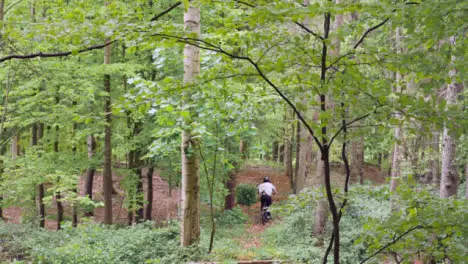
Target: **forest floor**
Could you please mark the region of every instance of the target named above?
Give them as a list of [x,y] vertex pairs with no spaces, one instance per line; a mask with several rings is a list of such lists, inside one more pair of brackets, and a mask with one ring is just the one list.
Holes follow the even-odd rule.
[[[255,260],[254,252],[263,246],[263,234],[265,230],[276,224],[280,223],[281,219],[275,219],[274,214],[272,221],[264,225],[262,224],[260,216],[260,201],[250,206],[241,206],[243,212],[249,216],[249,221],[246,227],[246,231],[234,239],[239,242],[244,252],[239,258],[240,261]],[[269,176],[273,185],[277,188],[278,194],[273,196],[273,204],[276,204],[287,199],[292,192],[290,180],[288,176],[284,174],[284,170],[266,165],[259,165],[247,164],[236,176],[236,184],[253,184],[258,185],[263,181],[263,177]],[[364,169],[364,182],[370,182],[373,184],[381,184],[385,183],[385,179],[380,176],[380,170],[376,166],[365,164]],[[331,174],[332,182],[338,185],[344,185],[344,170],[341,165],[333,164]]]
[[[179,196],[180,198],[180,192],[179,188],[174,188],[170,190],[168,182],[164,179],[160,177],[158,171],[153,172],[153,195],[152,218],[156,223],[161,223],[171,219],[177,218]],[[113,222],[124,226],[127,222],[127,211],[124,205],[125,201],[124,191],[122,187],[123,183],[122,181],[124,177],[118,173],[118,167],[113,170],[113,185],[116,192],[113,196]],[[45,203],[46,209],[46,219],[45,224],[47,229],[54,230],[57,225],[56,216],[57,212],[55,198],[51,202]],[[95,175],[93,187],[93,200],[103,203],[102,182],[103,184],[102,172],[97,171]],[[4,208],[4,215],[7,222],[16,223],[20,223],[23,216],[23,211],[17,207]],[[104,217],[104,207],[99,207],[94,210],[94,221],[98,222],[102,222]],[[64,201],[64,220],[71,220],[71,206]],[[81,176],[79,184],[79,191],[80,195],[84,195],[85,189],[85,176]],[[144,181],[143,187],[145,194],[147,189],[146,181]],[[143,175],[146,175],[146,169],[143,169]]]
[[[153,198],[152,217],[154,221],[161,223],[178,217],[178,204],[180,197],[180,188],[173,188],[170,190],[168,182],[164,179],[160,177],[156,169],[153,175]],[[236,178],[238,184],[245,183],[259,185],[262,181],[264,176],[270,176],[273,184],[277,187],[279,194],[274,196],[274,203],[287,199],[288,195],[292,193],[289,179],[279,167],[275,167],[262,164],[258,165],[252,164],[248,164],[239,172]],[[113,184],[117,193],[113,195],[113,222],[123,225],[127,223],[127,211],[124,206],[125,198],[124,191],[122,187],[122,181],[124,177],[118,173],[118,167],[113,172]],[[243,207],[243,211],[249,216],[251,225],[248,230],[250,234],[258,234],[263,232],[269,225],[262,225],[260,219],[260,203],[259,202],[249,207]],[[57,224],[56,220],[56,204],[53,198],[51,202],[46,203],[46,228],[51,230],[56,229]],[[381,184],[385,182],[385,178],[379,178],[380,172],[377,167],[370,165],[365,165],[364,170],[364,179],[372,181],[375,184]],[[22,216],[22,210],[16,207],[4,208],[4,215],[7,222],[20,223]],[[93,190],[93,199],[103,202],[102,185],[102,172],[97,171],[95,176]],[[332,181],[342,184],[343,180],[341,179],[343,174],[342,166],[332,165]],[[94,220],[102,223],[104,211],[103,207],[94,209]],[[252,245],[260,245],[260,236],[253,236],[253,240],[247,240],[245,247],[248,248]],[[64,202],[65,214],[65,220],[71,220],[71,206]],[[79,190],[82,196],[84,192],[85,176],[80,177]],[[143,186],[146,193],[146,181]],[[146,174],[146,169],[142,172]]]

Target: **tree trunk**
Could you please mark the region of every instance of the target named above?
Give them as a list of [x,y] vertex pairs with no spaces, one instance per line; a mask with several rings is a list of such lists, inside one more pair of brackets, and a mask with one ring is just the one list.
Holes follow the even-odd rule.
[[307,187],[311,187],[312,186],[311,182],[314,177],[313,174],[313,165],[315,157],[314,153],[313,142],[313,138],[303,126],[299,127],[300,132],[300,136],[301,140],[299,140],[299,165],[297,169],[296,184],[295,182],[296,188],[296,192],[300,192],[302,190]]
[[236,174],[237,170],[235,169],[234,169],[229,173],[229,177],[227,181],[226,182],[226,187],[228,191],[228,193],[225,198],[225,210],[231,210],[234,208],[235,204],[235,198],[236,178]]
[[[78,207],[76,198],[75,199],[76,200],[72,202],[72,225],[73,227],[77,227],[78,223]],[[73,142],[75,142],[77,126],[77,123],[73,123],[72,132],[73,130],[72,134]],[[76,154],[77,150],[76,143],[72,143],[72,149],[73,159],[76,159]],[[78,197],[78,186],[75,186],[75,188],[73,189],[75,196],[75,197]],[[74,100],[73,105],[74,106],[76,106],[76,102]],[[79,184],[79,176],[78,179],[77,185]]]
[[142,222],[144,219],[144,207],[143,198],[144,200],[143,185],[142,183],[143,179],[142,174],[142,170],[141,168],[137,168],[138,181],[137,188],[137,208],[135,218],[135,222],[138,223]]
[[283,144],[279,144],[278,151],[278,158],[277,162],[280,164],[283,164],[284,162],[284,153],[285,145]]
[[[57,230],[60,230],[61,228],[61,223],[63,220],[63,213],[64,213],[62,201],[61,192],[59,191],[57,191],[55,198],[56,198],[57,214]],[[56,138],[54,142],[54,152],[57,153],[59,152],[59,143],[58,138],[59,128],[57,125],[55,128],[56,135],[55,136]],[[60,187],[60,176],[57,180],[58,187]],[[58,99],[56,99],[56,103],[58,104]]]
[[[94,165],[92,165],[88,167],[86,173],[85,192],[85,196],[87,196],[91,201],[93,198],[93,192],[92,194],[93,187],[93,183],[94,179],[95,169]],[[88,158],[90,161],[93,157],[96,149],[96,142],[94,137],[92,134],[88,136],[87,141],[87,146]],[[92,210],[90,211],[85,213],[84,216],[86,217],[90,217],[94,215]]]
[[465,164],[465,182],[466,186],[465,191],[465,199],[467,199],[468,201],[468,164]]
[[[402,149],[400,144],[401,138],[401,129],[399,125],[394,126],[394,141],[391,171],[390,189],[391,193],[395,191],[398,185],[400,177],[400,165],[402,153],[401,154]],[[400,83],[402,80],[402,76],[400,72],[397,72],[396,74],[394,90],[395,93],[401,93],[401,87]],[[401,32],[401,28],[396,28],[396,46],[397,54],[401,52],[400,44]],[[398,112],[394,114],[396,119],[400,119],[400,115]]]
[[364,182],[364,176],[363,178],[364,170],[364,140],[363,136],[360,136],[360,137],[351,143],[351,182],[354,183],[358,183],[358,182],[362,185]]
[[292,184],[291,186],[294,194],[297,194],[297,183],[299,168],[300,164],[299,160],[300,154],[301,137],[300,134],[301,128],[300,124],[300,120],[297,120],[296,125],[296,140],[295,144],[296,148],[295,155],[296,160],[295,161],[294,175],[293,179],[291,183]]
[[294,127],[292,124],[290,127],[289,115],[286,115],[286,124],[284,142],[284,161],[285,175],[290,179],[291,185],[292,186],[293,186],[292,181],[293,183],[293,166],[292,161],[293,163],[292,148],[292,140],[294,132]]
[[145,214],[145,220],[152,220],[152,216],[153,196],[153,179],[154,167],[150,165],[150,166],[148,169],[146,177],[147,179],[147,202]]
[[3,21],[4,19],[4,8],[5,0],[0,0],[0,21]]
[[438,131],[434,131],[433,133],[432,131],[432,139],[431,146],[432,150],[430,162],[431,176],[431,182],[434,184],[439,185],[440,183],[440,146],[439,148],[440,140],[440,134]]
[[12,159],[15,160],[19,155],[20,157],[20,146],[19,144],[20,138],[19,134],[15,134],[12,139],[11,145],[11,149]]
[[279,148],[277,140],[276,142],[275,140],[272,144],[272,160],[275,162],[277,162],[278,158],[278,154]]
[[[3,158],[1,159],[0,160],[0,182],[1,184],[1,179],[4,172],[4,162]],[[7,150],[6,148],[6,144],[2,144],[0,147],[0,156],[2,157],[6,154]],[[2,205],[3,197],[4,196],[0,195],[0,220],[3,220],[3,214]],[[5,137],[3,136],[5,131],[4,130],[1,137],[2,139]]]
[[[444,126],[443,138],[442,161],[441,183],[440,186],[440,198],[447,198],[457,194],[459,177],[457,168],[455,163],[456,157],[456,141],[455,137],[452,132],[447,125],[447,120]],[[463,85],[455,82],[455,76],[457,73],[457,69],[452,69],[449,74],[452,79],[452,83],[447,86],[446,94],[446,98],[447,109],[452,106],[457,104],[457,98],[459,94],[463,91]],[[451,43],[454,43],[454,37],[451,38]],[[456,58],[452,57],[453,62]]]
[[[103,181],[104,205],[104,224],[112,224],[113,219],[112,214],[112,208],[113,210],[112,201],[112,193],[113,189],[112,180],[112,145],[111,141],[112,133],[112,120],[111,97],[111,84],[110,75],[106,74],[104,76],[104,88],[106,93],[105,100],[105,105],[104,109],[105,117],[105,123],[104,158]],[[104,64],[106,65],[110,64],[111,56],[111,45],[105,46],[104,55]]]
[[[44,197],[44,187],[43,183],[41,183],[37,186],[38,196],[38,206],[39,226],[42,228],[46,227],[45,226],[45,206],[43,201]],[[38,145],[38,137],[39,127],[38,123],[34,123],[32,126],[31,135],[31,145],[34,147]]]
[[[182,195],[181,199],[182,207],[182,217],[180,237],[181,239],[181,244],[183,247],[198,243],[200,236],[200,216],[199,201],[200,197],[199,186],[199,168],[198,145],[197,139],[192,137],[192,131],[185,129],[182,133],[181,153],[182,165]],[[186,44],[184,50],[184,83],[189,83],[193,82],[200,72],[200,51],[198,47]],[[200,34],[200,9],[197,7],[189,7],[184,14],[184,25],[187,33],[191,33]],[[189,99],[184,103],[189,103]],[[188,99],[190,96],[186,96]]]
[[246,160],[248,155],[247,153],[248,151],[247,152],[248,147],[248,143],[245,141],[247,140],[241,139],[239,143],[239,151],[241,155],[241,158],[244,160]]

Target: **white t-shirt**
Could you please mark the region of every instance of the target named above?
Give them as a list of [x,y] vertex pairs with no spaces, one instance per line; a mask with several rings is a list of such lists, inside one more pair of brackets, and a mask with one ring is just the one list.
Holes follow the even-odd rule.
[[272,196],[274,190],[275,192],[276,190],[276,189],[273,184],[272,184],[269,182],[264,182],[258,186],[258,191],[261,196],[262,192],[265,192],[267,195]]

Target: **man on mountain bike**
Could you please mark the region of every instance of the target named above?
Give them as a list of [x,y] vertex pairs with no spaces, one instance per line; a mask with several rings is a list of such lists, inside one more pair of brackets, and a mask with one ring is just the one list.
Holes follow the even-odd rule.
[[270,178],[267,176],[265,176],[262,183],[258,186],[258,192],[260,196],[261,204],[261,209],[262,211],[264,207],[269,207],[272,203],[272,196],[273,194],[277,194],[277,191],[274,185],[270,182]]

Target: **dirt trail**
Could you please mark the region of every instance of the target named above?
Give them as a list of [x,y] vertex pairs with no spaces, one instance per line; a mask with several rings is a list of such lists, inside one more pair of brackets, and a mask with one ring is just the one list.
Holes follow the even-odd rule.
[[[277,188],[278,194],[273,196],[273,203],[277,203],[278,201],[285,200],[291,192],[290,179],[286,176],[282,170],[264,165],[248,165],[240,170],[236,177],[236,184],[252,184],[256,185],[260,184],[265,176],[269,176],[272,184]],[[261,235],[265,230],[274,223],[271,222],[265,225],[261,224],[260,213],[260,202],[258,202],[249,207],[245,206],[242,206],[242,210],[249,216],[249,225],[246,234],[242,237],[238,239],[244,249],[249,249],[261,247]]]

